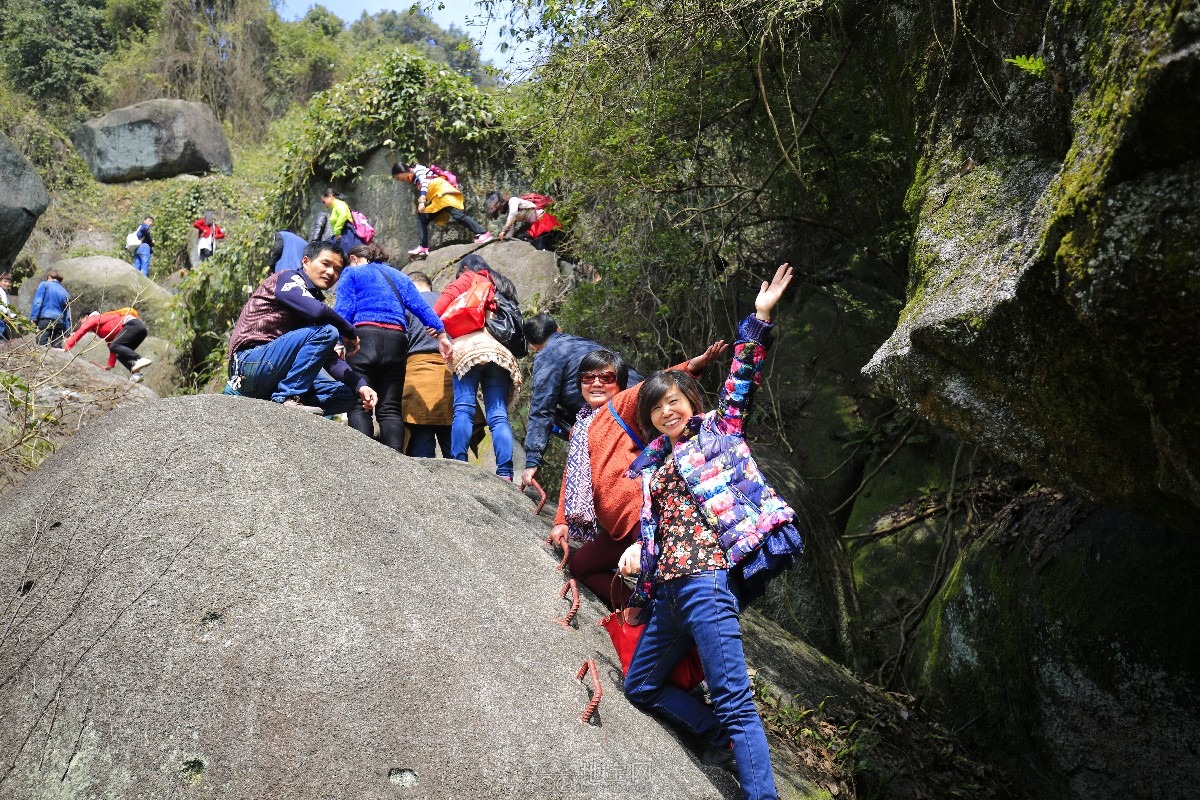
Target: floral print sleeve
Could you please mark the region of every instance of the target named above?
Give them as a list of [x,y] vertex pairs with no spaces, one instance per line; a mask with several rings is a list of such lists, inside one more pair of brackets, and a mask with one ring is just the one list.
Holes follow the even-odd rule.
[[744,420],[749,411],[754,394],[762,381],[762,366],[765,356],[772,324],[751,315],[740,323],[729,375],[724,382],[717,407],[716,423],[719,431],[727,435],[744,436]]

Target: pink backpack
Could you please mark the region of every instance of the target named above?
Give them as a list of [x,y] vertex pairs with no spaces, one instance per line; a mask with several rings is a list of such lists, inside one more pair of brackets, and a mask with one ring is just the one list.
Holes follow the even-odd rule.
[[428,169],[436,175],[444,179],[456,189],[459,188],[457,178],[455,174],[449,171],[432,164],[429,164]]
[[370,243],[375,235],[375,230],[366,216],[358,211],[351,211],[351,221],[357,236],[364,244]]

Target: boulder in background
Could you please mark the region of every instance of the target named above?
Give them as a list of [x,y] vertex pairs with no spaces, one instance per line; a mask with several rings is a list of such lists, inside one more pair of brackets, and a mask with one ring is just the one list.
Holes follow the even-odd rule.
[[[172,295],[160,286],[137,271],[130,263],[108,256],[86,256],[57,262],[54,266],[63,276],[63,285],[71,295],[72,318],[75,323],[93,311],[107,311],[126,306],[135,306],[153,336],[156,326],[166,324]],[[44,276],[38,275],[22,284],[18,307],[21,312],[28,315],[38,283]]]
[[0,271],[9,271],[39,218],[49,205],[49,198],[44,184],[29,161],[16,149],[4,134],[0,132]]
[[232,172],[232,158],[223,130],[211,109],[203,104],[174,99],[155,99],[118,109],[82,125],[73,132],[72,139],[79,153],[97,180],[104,182],[119,182],[152,178],[166,178],[188,173]]

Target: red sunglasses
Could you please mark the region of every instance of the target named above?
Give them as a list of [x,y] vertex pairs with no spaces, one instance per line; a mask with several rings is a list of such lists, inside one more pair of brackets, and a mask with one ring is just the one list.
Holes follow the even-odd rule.
[[615,372],[609,371],[604,372],[585,372],[580,374],[580,379],[581,385],[587,385],[598,382],[602,385],[608,385],[615,384],[617,380]]

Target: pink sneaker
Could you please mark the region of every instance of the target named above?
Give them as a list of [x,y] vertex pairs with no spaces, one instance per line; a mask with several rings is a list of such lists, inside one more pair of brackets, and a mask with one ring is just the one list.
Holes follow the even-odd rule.
[[429,252],[429,247],[424,247],[418,246],[408,251],[408,255],[413,256],[418,256],[427,255]]
[[474,242],[477,243],[484,243],[493,240],[493,235],[490,231],[486,231],[482,233],[475,237]]

